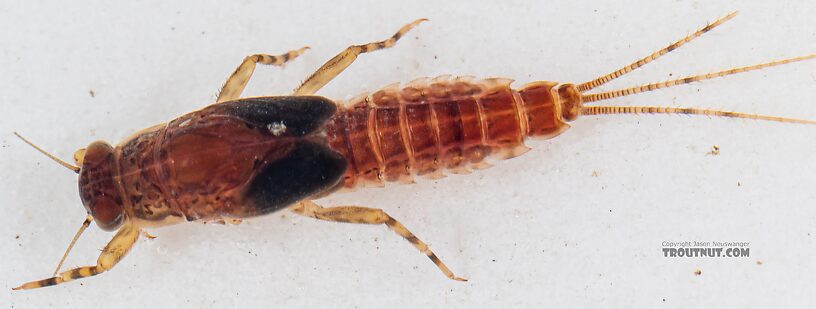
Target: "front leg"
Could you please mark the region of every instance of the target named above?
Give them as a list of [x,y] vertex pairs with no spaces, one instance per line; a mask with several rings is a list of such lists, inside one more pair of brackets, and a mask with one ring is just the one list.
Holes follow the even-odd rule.
[[219,92],[216,103],[233,100],[239,98],[241,94],[252,75],[255,69],[257,63],[268,65],[282,66],[287,62],[293,60],[301,54],[310,47],[304,47],[300,49],[291,51],[284,54],[276,56],[265,54],[258,54],[247,56],[231,75],[227,80]]
[[384,224],[390,229],[404,238],[430,259],[448,278],[459,281],[467,281],[466,279],[455,276],[453,272],[434,254],[426,244],[419,239],[403,225],[398,221],[380,209],[355,206],[345,206],[324,208],[310,201],[303,201],[289,208],[297,214],[314,218],[321,220],[359,224]]
[[29,282],[12,289],[14,290],[23,290],[32,289],[55,285],[78,279],[96,275],[111,269],[126,255],[133,246],[141,233],[140,229],[127,221],[119,230],[113,238],[102,251],[98,259],[96,266],[87,266],[75,268],[61,273],[53,277],[36,281]]

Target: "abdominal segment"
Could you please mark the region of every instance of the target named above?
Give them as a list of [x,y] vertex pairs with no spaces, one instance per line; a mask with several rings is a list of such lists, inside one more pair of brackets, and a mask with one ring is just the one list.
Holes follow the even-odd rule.
[[441,77],[431,80],[425,79],[414,81],[403,87],[393,86],[351,100],[346,108],[341,109],[327,122],[326,131],[330,147],[345,157],[348,165],[342,184],[347,188],[361,186],[380,186],[387,181],[410,183],[414,174],[434,178],[443,177],[443,169],[455,173],[466,173],[473,169],[490,166],[484,161],[488,158],[505,159],[517,156],[529,150],[522,142],[528,137],[552,138],[569,126],[561,119],[557,101],[551,91],[555,83],[541,82],[530,84],[519,90],[510,89],[510,79],[489,79],[474,81],[469,78],[454,78]]

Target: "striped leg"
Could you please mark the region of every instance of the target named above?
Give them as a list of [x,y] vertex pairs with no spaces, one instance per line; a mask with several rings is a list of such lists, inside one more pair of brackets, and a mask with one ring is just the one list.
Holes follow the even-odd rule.
[[96,266],[88,266],[75,268],[61,273],[51,278],[29,282],[12,289],[17,290],[23,290],[32,289],[55,285],[82,278],[93,276],[99,274],[112,268],[124,257],[133,246],[142,231],[132,224],[128,222],[120,228],[118,232],[103,250],[98,259]]
[[399,222],[380,209],[355,206],[342,206],[338,207],[324,208],[310,201],[305,201],[297,204],[290,209],[298,214],[322,220],[340,222],[359,224],[385,224],[389,228],[407,240],[415,247],[431,259],[431,260],[448,278],[459,281],[467,281],[466,279],[455,276],[449,269],[430,249],[425,243],[420,240],[404,226]]
[[300,49],[291,51],[284,54],[276,56],[265,54],[257,54],[246,57],[227,80],[219,92],[217,102],[223,102],[239,98],[241,94],[252,75],[255,69],[257,63],[268,65],[282,66],[287,62],[293,60],[301,54],[310,47],[304,47]]
[[359,55],[363,53],[367,53],[391,47],[406,33],[414,27],[427,19],[418,19],[400,28],[393,36],[386,40],[360,45],[352,45],[328,61],[300,85],[294,92],[295,95],[308,95],[313,94],[337,76],[356,60]]

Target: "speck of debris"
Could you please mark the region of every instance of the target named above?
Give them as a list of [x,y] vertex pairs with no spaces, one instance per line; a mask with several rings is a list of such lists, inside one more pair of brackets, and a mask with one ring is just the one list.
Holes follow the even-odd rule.
[[16,235],[15,239],[20,239],[20,235]]
[[756,263],[758,265],[763,265],[763,261],[759,260],[757,260]]
[[609,212],[612,213],[612,209],[609,209]]
[[494,259],[492,259],[492,262],[496,262],[496,260]]
[[661,300],[664,302],[667,300],[664,298]]
[[699,276],[703,273],[702,272],[699,268],[695,270],[694,273],[695,276]]
[[434,59],[438,59],[438,58],[435,54]]
[[95,92],[93,90],[89,90],[89,95],[92,97],[90,98],[95,98]]
[[593,169],[592,175],[591,173],[592,177],[599,177],[600,173],[598,171],[594,170]]
[[720,154],[720,147],[716,145],[713,145],[710,151],[705,154],[709,155],[713,155],[715,156]]
[[737,185],[738,187],[742,185],[741,184],[738,180]]

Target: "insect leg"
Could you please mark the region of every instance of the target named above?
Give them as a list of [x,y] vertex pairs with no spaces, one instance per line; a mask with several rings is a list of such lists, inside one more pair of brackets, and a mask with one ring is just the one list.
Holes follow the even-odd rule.
[[414,27],[427,19],[418,19],[402,27],[390,38],[382,41],[370,43],[362,45],[352,45],[328,61],[300,85],[294,92],[295,95],[304,95],[313,94],[329,82],[343,71],[352,63],[356,60],[357,56],[361,54],[391,47],[406,33]]
[[284,54],[275,56],[266,54],[258,54],[247,56],[243,61],[230,76],[220,90],[216,102],[220,102],[227,101],[239,98],[241,94],[252,75],[255,69],[257,63],[268,65],[282,66],[287,62],[293,60],[301,54],[310,47],[304,47],[300,49],[290,51]]
[[113,238],[102,251],[98,259],[96,266],[87,266],[75,268],[61,273],[53,277],[36,281],[29,282],[13,289],[15,290],[23,290],[39,288],[59,284],[66,282],[99,274],[112,268],[125,256],[132,247],[140,235],[141,230],[129,222],[122,226]]
[[466,279],[455,276],[443,262],[431,251],[429,247],[399,222],[380,209],[355,206],[344,206],[324,208],[310,201],[303,201],[290,208],[295,213],[321,220],[359,224],[385,224],[389,228],[407,240],[415,247],[427,256],[448,278],[459,281],[467,281]]

